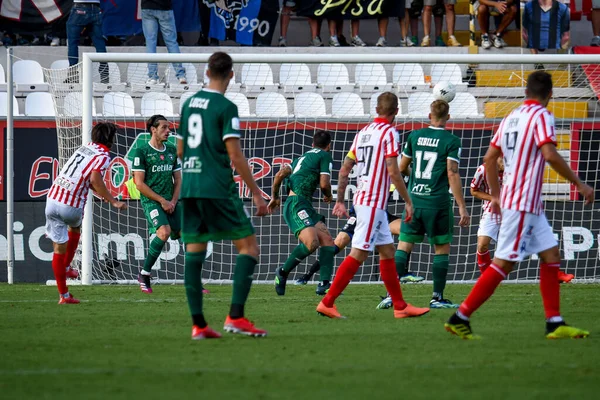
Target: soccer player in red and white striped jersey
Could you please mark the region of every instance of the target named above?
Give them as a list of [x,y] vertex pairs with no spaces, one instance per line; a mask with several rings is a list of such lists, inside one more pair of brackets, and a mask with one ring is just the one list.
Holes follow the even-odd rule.
[[348,285],[361,265],[368,257],[375,247],[378,251],[380,256],[380,271],[381,277],[392,299],[395,317],[400,318],[420,316],[428,312],[429,308],[418,308],[406,303],[403,298],[399,282],[394,259],[395,250],[387,219],[387,203],[391,179],[405,202],[406,220],[412,218],[412,203],[398,167],[399,141],[398,133],[392,125],[398,110],[398,98],[389,91],[380,95],[377,100],[377,118],[357,134],[339,173],[337,199],[333,214],[339,217],[349,216],[344,203],[346,189],[350,172],[355,163],[358,180],[357,190],[354,196],[354,208],[356,213],[357,223],[352,241],[352,250],[339,267],[331,287],[317,308],[317,312],[330,318],[343,318],[334,305],[336,299]]
[[70,296],[66,283],[66,278],[77,278],[78,272],[70,268],[80,237],[80,230],[85,206],[90,186],[97,194],[118,209],[126,209],[126,204],[117,200],[110,194],[103,181],[103,176],[110,162],[109,150],[114,141],[116,133],[116,125],[109,123],[99,123],[92,130],[92,142],[77,149],[66,163],[53,183],[48,193],[45,211],[46,219],[46,236],[53,241],[54,252],[52,266],[60,296],[59,304],[76,304],[80,301]]
[[[540,286],[546,319],[546,337],[550,339],[567,338],[582,338],[588,336],[589,332],[566,325],[560,313],[560,299],[558,273],[561,260],[557,242],[544,213],[541,197],[544,169],[546,162],[562,176],[575,185],[587,204],[594,202],[594,190],[581,181],[557,152],[553,115],[545,108],[552,97],[552,76],[544,71],[536,71],[528,77],[526,89],[526,101],[503,119],[484,158],[488,183],[491,191],[490,212],[502,217],[496,252],[492,264],[484,272],[458,310],[445,325],[448,331],[465,339],[474,339],[469,320],[470,316],[490,297],[501,282],[512,270],[517,262],[532,254],[538,254],[540,258]],[[502,156],[504,161],[504,180],[501,195],[498,179],[497,159]]]

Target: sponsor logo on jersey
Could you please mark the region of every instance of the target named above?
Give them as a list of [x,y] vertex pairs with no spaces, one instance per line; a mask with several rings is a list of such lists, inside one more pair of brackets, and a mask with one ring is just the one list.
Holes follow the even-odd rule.
[[367,249],[366,250],[370,249],[371,245],[369,244],[364,244],[363,247],[363,249]]
[[151,169],[151,172],[168,172],[173,170],[173,166],[172,164],[169,164],[165,165],[153,165]]
[[239,118],[235,117],[233,119],[232,117],[231,125],[234,130],[240,130],[240,122]]
[[424,137],[419,137],[418,140],[417,144],[418,146],[437,147],[439,143],[439,139],[430,138]]
[[158,225],[158,220],[157,219],[153,219],[153,225],[156,226]]
[[513,253],[509,255],[509,259],[514,259],[518,258],[518,254],[514,253]]
[[156,209],[154,209],[150,211],[150,218],[153,218],[151,219],[158,217],[159,213],[160,212]]
[[310,218],[309,217],[308,213],[304,210],[302,210],[297,213],[297,214],[300,219],[304,220],[308,218]]

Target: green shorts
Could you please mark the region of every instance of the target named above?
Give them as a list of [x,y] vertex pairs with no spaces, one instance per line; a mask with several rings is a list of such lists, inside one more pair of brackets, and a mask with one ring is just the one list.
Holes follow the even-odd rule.
[[325,217],[317,212],[314,208],[311,200],[304,197],[294,195],[296,196],[289,196],[286,201],[283,208],[283,216],[286,223],[295,236],[297,237],[303,229],[314,226],[319,222],[325,222]]
[[171,229],[171,239],[177,239],[181,230],[181,213],[182,205],[178,202],[173,213],[168,215],[157,202],[152,202],[154,203],[144,205],[143,207],[145,215],[148,221],[149,231],[151,234],[155,233],[158,228],[164,225],[169,225]]
[[182,200],[184,218],[182,224],[182,238],[184,243],[206,243],[210,241],[214,242],[224,240],[238,240],[253,235],[255,231],[249,217],[244,208],[242,200],[238,197],[232,197],[223,199],[201,198],[187,198]]
[[404,222],[404,211],[403,214],[403,220],[401,224],[400,241],[411,243],[421,243],[426,233],[429,243],[433,245],[436,244],[440,245],[452,242],[454,220],[452,204],[447,209],[424,209],[418,208],[414,209],[414,215],[409,223]]

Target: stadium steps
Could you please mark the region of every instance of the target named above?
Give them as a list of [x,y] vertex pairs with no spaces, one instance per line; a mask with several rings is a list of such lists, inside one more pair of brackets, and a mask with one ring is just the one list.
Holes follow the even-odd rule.
[[[509,30],[503,37],[508,46],[512,46],[517,47],[521,45],[520,31]],[[464,46],[469,46],[470,31],[466,30],[455,30],[455,36],[460,43]],[[477,45],[480,45],[481,32],[478,29],[475,36]],[[442,37],[446,43],[448,39],[448,32],[443,32]],[[482,49],[481,52],[488,51]]]
[[[522,70],[475,70],[476,80],[476,86],[493,87],[523,87],[527,78],[534,70],[520,71]],[[567,88],[572,86],[572,79],[570,71],[564,70],[547,71],[552,75],[554,88]]]
[[[561,119],[588,118],[588,101],[552,101],[549,105],[548,109],[554,114],[556,118]],[[484,104],[484,112],[485,118],[503,118],[515,108],[523,103],[520,101],[489,101]]]

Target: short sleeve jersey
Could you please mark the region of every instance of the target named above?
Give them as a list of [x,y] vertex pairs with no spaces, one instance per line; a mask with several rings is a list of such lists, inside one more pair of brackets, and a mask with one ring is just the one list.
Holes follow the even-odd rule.
[[[172,199],[174,188],[173,173],[181,170],[181,165],[177,157],[177,152],[175,146],[168,142],[164,143],[164,148],[161,150],[156,149],[149,142],[134,149],[131,156],[132,162],[132,171],[145,172],[145,177],[144,182],[156,193],[169,201]],[[142,194],[141,199],[143,205],[148,205],[155,202]]]
[[241,137],[237,106],[220,93],[212,90],[203,89],[191,97],[183,106],[179,133],[178,138],[183,141],[184,147],[182,163],[182,180],[181,198],[211,198],[222,199],[237,195],[236,185],[233,178],[233,172],[230,159],[227,152],[225,141],[231,138],[239,139]]
[[332,168],[332,160],[331,153],[327,151],[318,148],[314,148],[292,162],[291,166],[292,170],[292,174],[288,178],[287,187],[299,196],[305,197],[310,199],[317,188],[320,181],[320,176],[324,174],[330,176]]
[[459,138],[442,128],[429,127],[411,133],[407,140],[402,155],[411,159],[412,169],[410,178],[409,191],[415,208],[434,209],[444,209],[450,205],[449,183],[447,173],[447,159],[460,162],[461,148],[461,143]]

